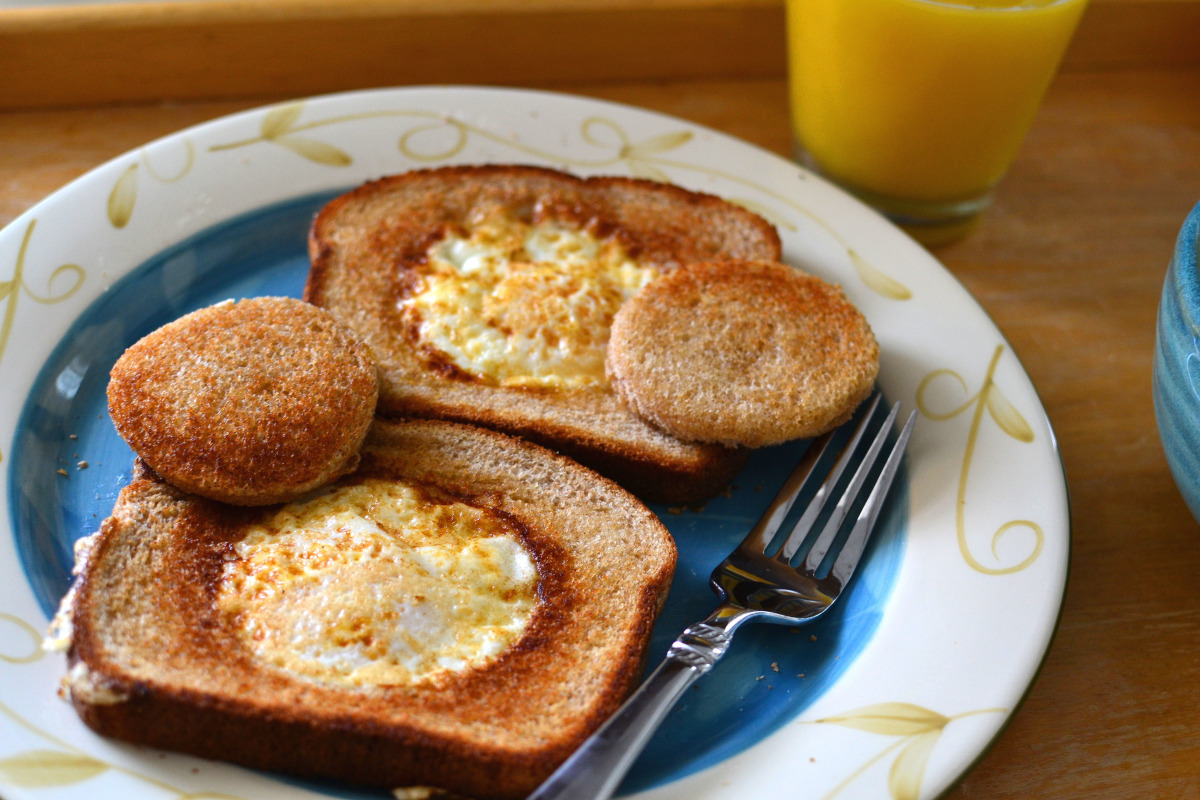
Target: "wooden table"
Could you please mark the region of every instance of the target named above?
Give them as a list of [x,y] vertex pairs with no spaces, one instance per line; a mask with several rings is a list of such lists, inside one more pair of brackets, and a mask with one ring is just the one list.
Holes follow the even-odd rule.
[[[1156,306],[1177,230],[1200,195],[1200,49],[1196,45],[1200,6],[1195,0],[1096,0],[996,203],[969,238],[935,252],[998,323],[1030,373],[1059,437],[1071,494],[1073,521],[1072,569],[1061,625],[1041,674],[1011,726],[949,797],[960,799],[1200,798],[1200,530],[1176,490],[1157,437],[1150,389]],[[550,53],[539,70],[512,68],[498,79],[641,105],[709,125],[784,155],[790,149],[778,3],[768,0],[663,0],[647,3],[580,0],[555,12],[553,4],[523,5],[544,26],[570,23],[561,17],[604,12],[611,35],[663,36],[689,18],[694,27],[677,35],[704,36],[704,26],[725,27],[729,37],[764,41],[753,58],[719,51],[708,60],[668,58],[656,68],[641,63],[642,76],[576,65]],[[221,100],[221,84],[192,78],[169,103],[112,87],[100,76],[106,104],[88,104],[49,70],[43,102],[0,89],[0,152],[0,225],[92,166],[153,138],[238,109],[305,91],[412,81],[414,73],[354,72],[344,87],[300,73],[274,83],[250,63],[242,94]],[[0,37],[52,35],[55,27],[28,16],[7,27],[0,13]],[[477,21],[495,6],[458,0],[451,9]],[[401,14],[367,1],[353,6],[361,17]],[[98,40],[54,18],[55,25],[99,51]],[[447,68],[447,80],[469,80],[471,65]],[[414,12],[431,13],[429,4],[413,1]],[[481,63],[473,79],[488,80]]]

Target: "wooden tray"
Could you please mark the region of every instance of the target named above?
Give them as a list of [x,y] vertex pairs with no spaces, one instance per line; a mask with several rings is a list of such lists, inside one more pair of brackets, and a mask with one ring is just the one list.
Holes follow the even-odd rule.
[[[784,11],[782,0],[256,0],[184,0],[162,2],[0,9],[0,110],[185,100],[299,95],[368,87],[430,83],[560,86],[583,82],[660,81],[719,78],[779,79],[785,71]],[[1067,57],[1064,70],[1143,67],[1162,68],[1200,65],[1200,53],[1188,33],[1200,29],[1200,0],[1093,0]]]

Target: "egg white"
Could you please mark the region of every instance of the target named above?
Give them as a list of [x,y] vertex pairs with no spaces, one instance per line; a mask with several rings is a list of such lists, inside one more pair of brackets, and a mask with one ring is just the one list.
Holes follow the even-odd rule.
[[497,385],[568,389],[607,385],[604,361],[612,320],[621,304],[657,275],[656,268],[634,261],[614,237],[600,238],[585,230],[552,220],[530,224],[500,213],[475,224],[467,236],[449,235],[433,245],[427,254],[421,289],[403,300],[401,306],[417,316],[420,343],[440,353],[464,372]]
[[345,685],[413,685],[486,664],[509,648],[526,629],[537,602],[538,571],[511,520],[493,511],[459,502],[434,501],[411,485],[395,481],[368,480],[285,505],[247,533],[225,565],[218,592],[218,607],[235,622],[236,630],[256,657],[279,668],[308,678]]

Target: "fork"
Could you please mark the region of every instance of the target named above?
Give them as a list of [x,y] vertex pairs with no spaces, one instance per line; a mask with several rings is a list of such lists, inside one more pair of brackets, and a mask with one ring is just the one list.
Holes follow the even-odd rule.
[[[530,796],[527,800],[604,800],[611,796],[666,714],[695,680],[707,673],[724,654],[737,627],[750,620],[796,625],[811,623],[827,611],[845,589],[861,557],[880,510],[897,473],[914,424],[915,412],[911,413],[899,435],[889,444],[900,406],[895,403],[880,425],[880,394],[876,394],[854,420],[812,442],[770,505],[743,541],[713,571],[709,584],[720,599],[716,609],[704,620],[686,628],[670,647],[664,660],[627,701]],[[779,547],[772,547],[796,500],[803,492],[812,496]],[[846,518],[857,508],[857,513],[846,534]],[[840,479],[853,464],[853,473],[847,482]],[[876,431],[867,443],[865,434],[872,427]],[[825,510],[836,495],[831,511]]]

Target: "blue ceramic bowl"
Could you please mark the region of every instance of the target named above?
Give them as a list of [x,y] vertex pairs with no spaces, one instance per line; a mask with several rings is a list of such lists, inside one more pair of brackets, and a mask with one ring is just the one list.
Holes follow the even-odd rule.
[[1200,203],[1190,213],[1180,231],[1166,276],[1158,311],[1155,356],[1153,368],[1153,399],[1160,436],[1173,477],[1194,517],[1200,520],[1200,275],[1197,264],[1198,248],[1200,244]]

